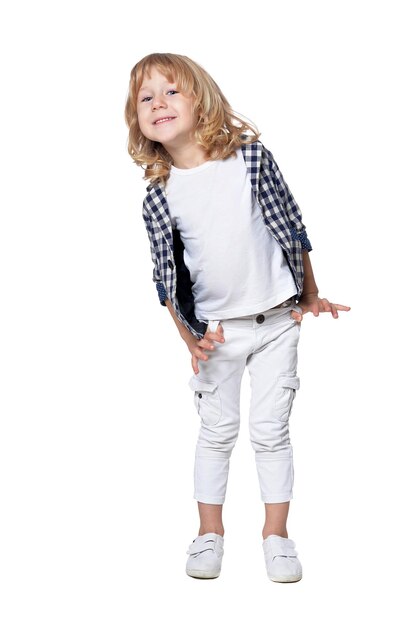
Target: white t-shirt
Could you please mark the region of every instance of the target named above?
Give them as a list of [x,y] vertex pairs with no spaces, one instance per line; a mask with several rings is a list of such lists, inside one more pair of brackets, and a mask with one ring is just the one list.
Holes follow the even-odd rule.
[[292,274],[281,247],[264,223],[260,207],[253,192],[242,150],[237,149],[237,159],[233,155],[225,160],[207,161],[195,168],[183,169],[172,166],[166,186],[167,199],[173,228],[177,228],[184,245],[184,263],[190,272],[196,317],[200,321],[218,320],[258,313],[273,307],[296,294],[297,290]]

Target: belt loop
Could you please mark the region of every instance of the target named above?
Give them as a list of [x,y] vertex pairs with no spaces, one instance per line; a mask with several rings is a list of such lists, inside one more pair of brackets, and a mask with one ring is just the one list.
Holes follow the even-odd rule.
[[216,332],[218,326],[220,322],[220,320],[209,320],[208,323],[208,328],[210,332]]

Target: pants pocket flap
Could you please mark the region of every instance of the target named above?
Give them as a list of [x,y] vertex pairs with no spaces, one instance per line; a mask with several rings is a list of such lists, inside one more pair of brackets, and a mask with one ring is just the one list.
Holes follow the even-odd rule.
[[278,384],[283,387],[288,387],[297,390],[300,388],[300,378],[297,376],[293,376],[283,375],[278,377]]
[[195,377],[192,377],[189,382],[189,385],[193,391],[205,391],[212,392],[218,387],[217,383],[213,382],[208,382],[202,381]]

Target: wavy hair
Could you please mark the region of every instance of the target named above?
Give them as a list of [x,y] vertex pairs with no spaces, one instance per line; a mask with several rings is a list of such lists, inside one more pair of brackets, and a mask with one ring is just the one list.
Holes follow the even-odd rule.
[[[128,94],[125,106],[125,120],[129,130],[127,151],[136,164],[145,170],[144,180],[149,179],[152,184],[159,183],[165,184],[169,176],[172,158],[161,143],[149,139],[143,135],[139,126],[137,111],[138,93],[146,74],[149,78],[151,69],[155,68],[169,81],[175,83],[179,91],[193,98],[192,111],[198,121],[194,130],[195,142],[204,148],[206,160],[225,159],[243,144],[250,144],[257,140],[261,133],[257,131],[256,126],[247,122],[233,110],[216,82],[200,65],[186,56],[170,53],[152,53],[141,59],[131,70]],[[244,134],[247,130],[254,135]]]

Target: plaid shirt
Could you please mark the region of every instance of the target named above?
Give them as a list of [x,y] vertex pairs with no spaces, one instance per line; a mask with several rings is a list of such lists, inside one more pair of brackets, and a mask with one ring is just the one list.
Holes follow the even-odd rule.
[[[172,228],[165,188],[162,184],[151,184],[146,188],[147,194],[143,202],[143,215],[150,243],[150,248],[153,264],[153,277],[161,304],[166,307],[165,300],[169,299],[178,318],[194,336],[201,339],[206,332],[208,324],[197,320],[194,313],[194,300],[189,271],[183,260],[184,247],[178,230]],[[243,144],[241,148],[250,178],[253,191],[261,209],[264,223],[283,250],[284,255],[292,272],[297,289],[297,300],[302,296],[304,275],[302,249],[312,250],[302,218],[301,212],[290,191],[270,151],[258,140],[250,144]]]

